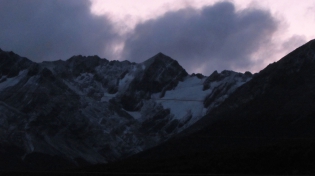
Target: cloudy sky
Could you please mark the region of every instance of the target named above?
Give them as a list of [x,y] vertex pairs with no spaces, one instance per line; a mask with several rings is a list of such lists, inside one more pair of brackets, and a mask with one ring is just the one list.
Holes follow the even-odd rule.
[[236,0],[232,1],[212,0],[161,0],[157,1],[139,0],[9,0],[0,0],[0,49],[11,51],[37,62],[48,60],[65,60],[74,55],[96,55],[111,60],[128,60],[136,62],[141,62],[161,52],[177,60],[189,73],[198,72],[208,75],[215,70],[221,71],[225,69],[243,72],[248,70],[256,73],[270,63],[278,60],[292,50],[310,40],[315,38],[315,0]]

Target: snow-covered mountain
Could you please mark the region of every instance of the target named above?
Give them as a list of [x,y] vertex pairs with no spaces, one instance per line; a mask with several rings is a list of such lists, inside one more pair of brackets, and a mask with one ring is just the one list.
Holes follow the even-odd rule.
[[0,143],[1,153],[8,153],[8,147],[18,148],[13,153],[17,161],[37,167],[36,162],[45,156],[58,157],[79,166],[83,161],[92,164],[109,162],[139,152],[163,142],[193,124],[215,107],[221,104],[234,91],[252,78],[252,74],[248,72],[243,74],[230,71],[215,72],[209,76],[198,74],[189,75],[176,61],[161,53],[156,55],[142,63],[135,63],[127,61],[110,61],[94,56],[74,56],[65,61],[60,60],[51,62],[35,63],[12,52],[7,52],[0,50]]

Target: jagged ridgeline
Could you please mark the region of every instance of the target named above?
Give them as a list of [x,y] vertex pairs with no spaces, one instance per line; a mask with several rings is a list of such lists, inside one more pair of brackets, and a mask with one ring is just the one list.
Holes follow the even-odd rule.
[[[205,116],[173,138],[158,146],[138,154],[124,161],[100,167],[93,167],[94,170],[101,171],[146,173],[151,173],[202,174],[237,174],[300,175],[304,174],[309,175],[315,174],[315,90],[315,40],[312,40],[287,55],[277,62],[268,65],[265,69],[254,75],[252,79],[238,88],[222,103],[208,112]],[[203,101],[207,106],[207,101],[220,94],[224,89],[218,87]],[[206,79],[219,80],[215,73]],[[210,102],[210,107],[214,105]]]
[[[65,61],[60,60],[56,61],[37,63],[31,61],[14,53],[0,50],[0,132],[1,160],[3,169],[12,168],[57,169],[88,164],[107,163],[142,151],[165,141],[193,124],[228,98],[230,94],[252,78],[252,74],[248,72],[244,74],[231,71],[215,72],[209,76],[198,74],[189,75],[179,64],[176,60],[160,53],[141,63],[135,63],[127,61],[110,61],[94,56],[74,56]],[[9,157],[11,162],[6,161]]]

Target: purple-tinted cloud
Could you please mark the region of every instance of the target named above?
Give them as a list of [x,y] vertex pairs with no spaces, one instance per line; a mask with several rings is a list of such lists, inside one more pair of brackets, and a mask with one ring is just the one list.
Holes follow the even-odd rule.
[[104,16],[99,17],[95,16],[90,13],[90,1],[86,0],[0,0],[0,47],[4,50],[11,50],[23,56],[29,57],[31,60],[38,61],[49,60],[66,59],[76,54],[89,55],[94,55],[107,56],[103,53],[110,53],[109,46],[118,39],[108,19]]
[[116,53],[111,49],[114,43],[125,41],[125,45],[121,58],[137,62],[141,62],[160,52],[164,53],[179,61],[182,66],[190,72],[198,70],[208,75],[215,70],[231,69],[236,70],[251,70],[252,66],[260,64],[260,60],[252,60],[252,55],[257,51],[270,45],[274,32],[278,30],[279,24],[268,11],[257,9],[247,9],[240,11],[236,11],[234,5],[228,2],[221,2],[211,6],[207,6],[200,10],[188,8],[177,11],[169,12],[162,16],[155,19],[146,21],[137,25],[134,31],[126,36],[120,36],[106,16],[96,16],[90,13],[91,2],[86,0],[0,0],[0,48],[4,50],[11,50],[34,61],[67,59],[76,54],[89,55],[97,55],[113,60]]
[[242,70],[246,69],[250,70],[252,65],[257,63],[257,61],[252,61],[250,56],[263,47],[267,47],[271,40],[272,36],[277,30],[279,25],[276,19],[267,11],[256,9],[247,9],[240,11],[236,11],[234,5],[228,2],[221,2],[212,6],[208,6],[200,10],[188,8],[173,12],[169,12],[162,16],[156,19],[147,21],[137,25],[133,33],[131,33],[125,43],[124,52],[124,58],[139,62],[143,61],[156,53],[161,52],[168,55],[177,60],[190,72],[194,71],[197,68],[202,68],[203,73],[209,74],[215,70],[231,69]]

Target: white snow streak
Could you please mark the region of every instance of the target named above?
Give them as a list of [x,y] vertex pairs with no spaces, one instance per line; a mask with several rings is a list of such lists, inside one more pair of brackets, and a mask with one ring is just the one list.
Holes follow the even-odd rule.
[[4,82],[0,83],[0,91],[1,91],[9,87],[11,87],[15,85],[24,77],[25,77],[28,72],[27,70],[22,70],[24,71],[20,71],[18,76],[11,78],[1,78],[3,79],[7,79]]

